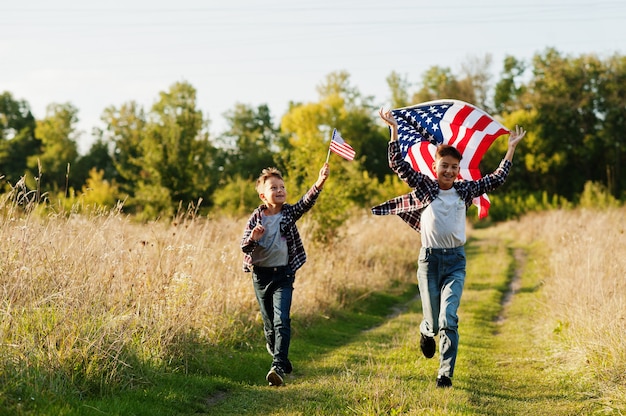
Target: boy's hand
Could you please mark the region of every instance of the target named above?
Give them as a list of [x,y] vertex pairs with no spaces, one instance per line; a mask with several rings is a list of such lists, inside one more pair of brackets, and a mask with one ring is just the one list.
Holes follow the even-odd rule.
[[262,224],[263,213],[260,214],[260,219],[252,230],[252,232],[250,238],[255,241],[258,242],[262,237],[265,231],[265,229],[263,225]]
[[393,128],[397,128],[398,125],[396,120],[394,116],[390,110],[385,111],[382,106],[379,111],[379,114],[381,118],[388,126]]
[[391,132],[390,141],[398,141],[398,126],[397,121],[394,116],[390,109],[386,111],[381,107],[379,111],[380,118],[390,127]]
[[316,186],[321,189],[323,185],[328,177],[330,172],[328,163],[324,163],[323,167],[320,169],[318,179],[316,183]]
[[258,242],[262,237],[265,231],[263,225],[259,222],[252,231],[250,238],[255,241]]
[[509,138],[509,147],[511,147],[515,148],[525,135],[526,131],[522,128],[516,125],[515,127],[515,131],[511,131]]
[[507,152],[504,158],[512,162],[515,149],[517,145],[522,139],[525,136],[526,132],[524,129],[516,125],[515,130],[511,132],[509,136],[508,147]]

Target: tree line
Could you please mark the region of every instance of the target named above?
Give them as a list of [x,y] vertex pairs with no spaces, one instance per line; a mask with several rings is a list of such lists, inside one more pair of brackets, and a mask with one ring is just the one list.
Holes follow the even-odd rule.
[[[407,190],[386,166],[388,131],[377,119],[376,111],[381,105],[396,108],[440,98],[452,98],[470,102],[490,113],[511,129],[517,123],[530,132],[520,146],[512,174],[502,193],[525,197],[541,194],[575,202],[590,181],[621,201],[626,195],[626,181],[621,167],[626,160],[626,57],[616,54],[604,58],[591,53],[569,57],[550,47],[527,62],[508,55],[503,61],[498,80],[491,80],[491,57],[469,59],[456,74],[449,68],[434,66],[425,71],[418,82],[411,82],[407,75],[392,72],[387,78],[390,99],[380,104],[351,84],[349,72],[331,72],[317,87],[319,98],[314,102],[290,102],[286,112],[277,123],[267,105],[252,106],[238,103],[225,114],[227,130],[212,138],[208,132],[209,119],[196,105],[196,89],[187,82],[176,82],[166,91],[159,92],[157,101],[148,109],[133,101],[104,109],[101,117],[105,127],[93,131],[95,140],[86,154],[79,155],[77,124],[79,110],[70,103],[50,103],[43,119],[36,120],[27,103],[6,90],[0,97],[0,193],[18,195],[36,195],[37,202],[67,208],[78,206],[112,207],[122,201],[124,211],[143,219],[170,216],[189,208],[206,213],[228,213],[242,216],[259,203],[252,183],[262,168],[274,165],[283,171],[291,196],[298,196],[313,182],[326,156],[331,131],[335,126],[358,153],[354,162],[333,161],[331,177],[316,218],[321,229],[330,229],[349,215],[350,208],[370,206]],[[506,140],[498,139],[484,158],[480,169],[485,172],[495,169],[506,148]]]

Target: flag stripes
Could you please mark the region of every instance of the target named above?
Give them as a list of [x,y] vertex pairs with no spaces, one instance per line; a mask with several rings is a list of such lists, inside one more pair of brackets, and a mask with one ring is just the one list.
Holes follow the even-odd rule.
[[330,144],[330,150],[335,153],[348,160],[353,160],[356,154],[353,148],[347,143],[343,139],[339,133],[335,128],[333,132]]

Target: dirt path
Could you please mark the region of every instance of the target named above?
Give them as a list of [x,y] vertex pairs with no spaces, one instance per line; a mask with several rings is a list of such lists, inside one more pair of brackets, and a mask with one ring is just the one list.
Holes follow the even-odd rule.
[[505,320],[505,315],[513,300],[514,295],[520,290],[522,284],[521,279],[524,266],[525,268],[526,258],[526,252],[520,248],[515,248],[513,252],[515,265],[515,269],[507,290],[504,295],[502,301],[500,313],[495,321],[499,324],[503,324]]
[[[562,374],[552,368],[546,346],[537,344],[532,335],[539,308],[537,284],[525,276],[524,268],[527,263],[527,253],[521,248],[512,249],[486,231],[480,233],[468,246],[468,277],[460,308],[460,344],[453,389],[438,389],[435,385],[438,363],[438,354],[432,359],[423,358],[419,348],[419,326],[421,311],[418,297],[395,307],[381,324],[374,325],[335,345],[306,346],[302,338],[295,337],[292,351],[295,357],[310,357],[299,362],[284,388],[269,388],[261,383],[253,385],[241,385],[239,389],[215,399],[210,414],[225,415],[269,414],[274,415],[496,415],[566,415],[589,414],[596,410],[576,389],[575,384],[562,379]],[[329,321],[324,331],[340,331],[341,323]]]

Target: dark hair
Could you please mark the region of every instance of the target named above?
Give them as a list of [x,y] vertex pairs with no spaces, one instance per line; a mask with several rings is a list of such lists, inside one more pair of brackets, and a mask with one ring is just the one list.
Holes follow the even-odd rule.
[[437,146],[436,155],[435,154],[437,160],[446,156],[450,156],[458,160],[459,161],[461,161],[462,157],[461,153],[459,151],[456,147],[450,145],[444,144]]
[[274,167],[270,167],[263,169],[261,173],[256,182],[256,186],[255,187],[258,193],[261,185],[265,183],[268,178],[272,177],[276,177],[282,180],[283,180],[281,172],[276,168]]

